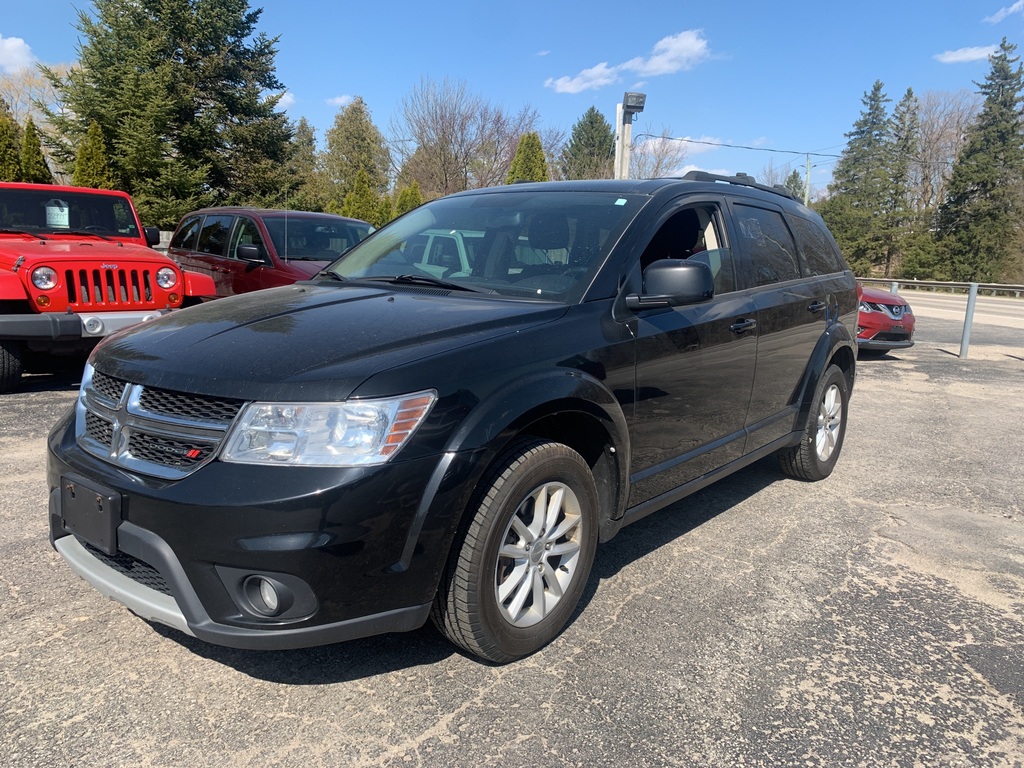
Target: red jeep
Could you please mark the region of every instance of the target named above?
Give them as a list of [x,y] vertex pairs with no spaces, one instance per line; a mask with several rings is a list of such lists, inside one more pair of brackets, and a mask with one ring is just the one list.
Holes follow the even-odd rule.
[[154,227],[142,228],[130,197],[122,192],[63,186],[0,182],[0,393],[14,389],[31,354],[73,354],[87,352],[101,337],[216,293],[210,277],[184,271],[169,258],[148,247],[159,243],[159,231]]

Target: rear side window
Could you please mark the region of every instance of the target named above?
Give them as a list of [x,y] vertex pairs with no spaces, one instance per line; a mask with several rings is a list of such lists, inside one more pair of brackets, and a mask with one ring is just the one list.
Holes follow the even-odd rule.
[[213,255],[224,255],[234,216],[208,215],[205,220],[199,234],[196,251]]
[[825,275],[843,271],[844,268],[841,257],[832,241],[821,228],[813,222],[791,215],[790,220],[797,243],[799,247],[805,272],[809,276]]
[[734,209],[740,237],[752,261],[755,285],[760,286],[797,279],[801,276],[795,242],[780,212],[747,205],[736,205]]
[[170,243],[170,247],[190,250],[194,250],[197,242],[197,238],[202,218],[201,216],[194,216],[183,221],[174,235]]

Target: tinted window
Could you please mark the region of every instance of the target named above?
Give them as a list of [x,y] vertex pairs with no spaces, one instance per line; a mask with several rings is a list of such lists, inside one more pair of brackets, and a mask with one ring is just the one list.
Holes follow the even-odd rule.
[[205,220],[199,233],[198,242],[195,251],[215,255],[224,255],[234,216],[208,215]]
[[716,295],[736,290],[735,277],[731,252],[723,246],[721,219],[717,207],[713,204],[703,204],[698,206],[688,207],[674,214],[664,222],[647,246],[641,258],[641,268],[645,269],[652,261],[665,258],[685,259],[703,262],[709,266],[714,278]]
[[804,268],[808,275],[824,275],[843,271],[844,267],[841,258],[831,240],[822,229],[813,222],[791,215],[790,220],[796,240],[799,246]]
[[758,286],[797,279],[801,276],[795,243],[780,213],[776,211],[744,205],[735,205],[735,211],[740,236],[744,241],[753,265],[754,283]]
[[175,233],[170,243],[170,247],[183,249],[194,250],[202,218],[201,216],[195,216],[184,220]]
[[237,258],[237,249],[239,245],[253,245],[262,246],[263,242],[256,223],[250,219],[244,217],[240,217],[232,241],[232,245],[228,255],[231,258]]

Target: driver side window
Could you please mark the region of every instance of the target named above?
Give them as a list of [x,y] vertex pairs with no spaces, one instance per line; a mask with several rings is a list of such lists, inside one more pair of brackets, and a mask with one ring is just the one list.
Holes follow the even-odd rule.
[[254,221],[245,217],[241,217],[236,224],[228,253],[228,257],[232,259],[238,259],[237,249],[241,245],[253,245],[260,246],[261,250],[261,254],[265,254],[265,250],[263,242],[258,229]]
[[664,221],[646,247],[641,257],[641,270],[645,270],[653,262],[662,259],[682,259],[699,261],[708,265],[713,275],[716,295],[736,290],[735,274],[730,250],[727,248],[723,234],[722,219],[717,206],[711,203],[685,207],[674,213]]

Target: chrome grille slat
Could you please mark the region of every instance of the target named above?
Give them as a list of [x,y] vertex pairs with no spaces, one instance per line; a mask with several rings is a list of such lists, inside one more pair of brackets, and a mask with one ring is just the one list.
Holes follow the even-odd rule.
[[80,446],[90,454],[129,470],[166,479],[182,479],[215,458],[231,424],[244,405],[244,401],[181,392],[129,383],[87,367],[83,379],[76,412],[76,438]]

